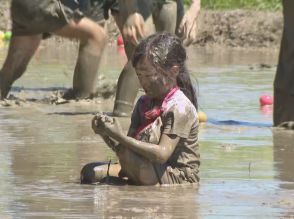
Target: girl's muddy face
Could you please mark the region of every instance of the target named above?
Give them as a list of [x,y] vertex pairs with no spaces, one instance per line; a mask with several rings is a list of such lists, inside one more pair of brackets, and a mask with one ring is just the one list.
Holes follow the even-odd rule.
[[139,61],[135,69],[141,85],[147,95],[151,97],[151,98],[160,99],[164,98],[166,94],[174,85],[169,79],[167,75],[158,71],[147,59],[142,59],[144,60]]

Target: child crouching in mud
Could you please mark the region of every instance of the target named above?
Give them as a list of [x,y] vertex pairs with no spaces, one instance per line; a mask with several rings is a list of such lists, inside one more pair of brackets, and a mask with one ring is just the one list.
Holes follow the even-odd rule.
[[[200,162],[199,160],[198,129],[199,123],[197,113],[197,98],[189,74],[186,69],[185,63],[186,59],[186,52],[180,40],[176,37],[168,33],[158,33],[150,36],[141,42],[137,47],[134,53],[132,63],[135,69],[141,85],[147,95],[141,96],[137,102],[131,117],[131,124],[127,135],[125,135],[117,119],[104,115],[98,115],[93,118],[92,125],[93,129],[97,134],[101,135],[104,140],[115,152],[119,159],[119,164],[109,165],[108,172],[110,176],[127,177],[130,183],[137,185],[176,184],[199,183],[199,178],[198,174]],[[107,169],[107,165],[95,167],[95,173],[96,181],[103,177]]]

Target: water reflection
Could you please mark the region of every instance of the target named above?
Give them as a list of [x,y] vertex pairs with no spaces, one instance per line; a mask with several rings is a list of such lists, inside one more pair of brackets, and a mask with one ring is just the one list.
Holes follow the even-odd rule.
[[95,187],[94,194],[95,211],[99,215],[103,214],[107,218],[127,218],[131,215],[136,218],[144,217],[145,218],[199,218],[199,205],[197,202],[198,190],[192,186],[180,187],[181,186],[173,187],[138,187],[129,186],[125,187],[117,187],[113,188],[105,187],[103,188],[99,187]]
[[294,190],[294,169],[293,171],[294,163],[294,131],[292,130],[285,130],[277,128],[273,130],[274,156],[274,164],[277,172],[276,177],[280,180],[282,181],[280,186],[282,187],[280,188],[290,189]]
[[[30,102],[26,105],[4,108],[0,108],[0,175],[1,179],[0,186],[0,218],[29,218],[33,217],[80,218],[199,218],[232,216],[236,218],[265,216],[274,217],[290,215],[294,205],[277,201],[292,199],[288,189],[293,185],[292,160],[294,150],[284,144],[291,142],[291,137],[273,135],[275,147],[272,147],[272,136],[269,128],[215,126],[210,124],[202,127],[200,135],[201,159],[201,184],[199,189],[178,187],[91,186],[78,184],[80,169],[84,164],[95,161],[105,161],[109,157],[114,156],[99,137],[91,131],[90,121],[94,112],[99,111],[110,112],[113,105],[113,99],[94,103],[74,103],[55,106]],[[271,122],[271,112],[263,114],[259,108],[258,98],[261,92],[271,93],[274,69],[249,69],[248,64],[269,63],[276,63],[272,52],[265,55],[259,52],[221,51],[194,48],[189,51],[189,67],[198,80],[200,87],[200,107],[210,117],[222,120],[231,119],[260,122]],[[14,94],[21,88],[28,98],[33,97],[38,93],[47,94],[54,88],[62,89],[70,86],[76,51],[76,44],[72,42],[63,46],[52,46],[49,41],[44,43],[24,76],[14,86]],[[101,64],[101,72],[111,78],[116,79],[125,61],[114,48],[109,47]],[[128,127],[129,119],[123,119],[124,130]],[[5,54],[0,49],[0,63]]]

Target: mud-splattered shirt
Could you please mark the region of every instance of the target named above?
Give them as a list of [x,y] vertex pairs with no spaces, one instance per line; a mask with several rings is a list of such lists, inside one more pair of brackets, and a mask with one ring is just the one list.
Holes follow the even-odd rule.
[[[200,163],[200,156],[199,152],[198,135],[199,122],[197,112],[194,106],[188,98],[184,94],[181,90],[177,90],[173,96],[168,100],[164,110],[163,111],[160,116],[162,121],[161,134],[163,133],[169,135],[176,135],[181,138],[179,142],[171,156],[168,160],[166,164],[172,168],[182,171],[185,175],[186,180],[190,182],[195,182],[199,181],[198,175]],[[147,96],[142,96],[138,101],[133,112],[131,125],[130,129],[135,130],[139,127],[145,122],[144,116],[144,112],[142,112],[142,105],[143,103],[146,110],[146,101],[144,100]],[[148,104],[147,108],[152,109],[154,105],[151,100]]]

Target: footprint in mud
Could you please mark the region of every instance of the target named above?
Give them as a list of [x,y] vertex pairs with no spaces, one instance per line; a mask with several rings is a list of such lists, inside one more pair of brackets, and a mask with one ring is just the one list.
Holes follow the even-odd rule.
[[[11,107],[24,106],[29,105],[33,103],[39,104],[58,105],[62,104],[79,103],[83,104],[86,103],[101,103],[102,100],[111,98],[115,95],[116,89],[116,83],[114,82],[108,81],[104,81],[99,83],[97,88],[97,92],[90,97],[85,99],[79,100],[75,98],[64,98],[64,94],[69,91],[65,89],[55,90],[51,90],[49,89],[44,91],[44,89],[35,90],[25,89],[19,91],[9,95],[6,99],[0,101],[0,107]],[[32,98],[29,96],[37,96]]]

